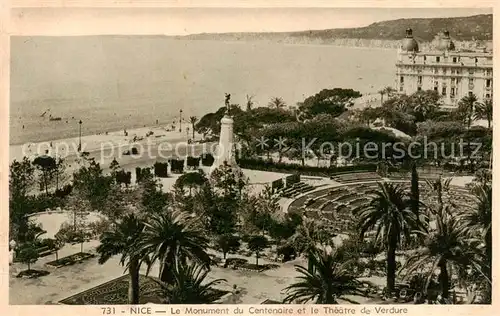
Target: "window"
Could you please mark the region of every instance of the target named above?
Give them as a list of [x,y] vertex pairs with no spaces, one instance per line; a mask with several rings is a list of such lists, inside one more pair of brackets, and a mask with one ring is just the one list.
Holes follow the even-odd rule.
[[490,94],[486,94],[486,99],[490,99]]
[[478,63],[478,58],[475,58],[475,63]]
[[434,88],[434,91],[438,92],[436,91],[438,91],[438,87],[436,85]]
[[422,84],[422,76],[418,76],[418,84]]
[[442,95],[446,95],[446,87],[442,87]]
[[436,62],[439,63],[440,61],[440,57],[438,56],[436,56]]
[[438,69],[436,68],[434,68],[434,74],[437,74],[438,73]]
[[453,97],[455,96],[455,88],[451,88],[450,91],[450,96]]
[[453,57],[452,61],[453,59],[453,63],[456,63],[457,61],[457,57]]
[[469,85],[473,85],[474,83],[474,79],[473,78],[469,78]]
[[402,75],[400,78],[400,83],[404,83],[404,78]]
[[486,82],[486,87],[489,88],[490,88],[491,84],[491,80],[489,79],[487,79]]
[[447,69],[445,68],[443,68],[443,75],[446,75],[447,71]]
[[421,91],[422,89],[419,85],[417,88],[417,91]]
[[400,92],[403,92],[403,86],[400,86]]
[[426,56],[424,54],[423,59],[425,62],[426,60]]

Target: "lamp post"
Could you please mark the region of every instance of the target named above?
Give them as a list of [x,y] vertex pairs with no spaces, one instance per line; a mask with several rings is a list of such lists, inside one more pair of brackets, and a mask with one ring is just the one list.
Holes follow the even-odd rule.
[[83,121],[79,120],[79,141],[78,152],[82,151],[81,150],[81,132],[82,122]]
[[183,113],[182,109],[180,109],[179,120],[179,132],[182,132],[182,111]]

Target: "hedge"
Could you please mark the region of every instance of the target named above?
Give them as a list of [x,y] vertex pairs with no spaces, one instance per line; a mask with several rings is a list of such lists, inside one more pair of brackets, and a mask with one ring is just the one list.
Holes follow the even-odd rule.
[[275,192],[280,189],[284,187],[283,178],[282,180],[281,178],[276,180],[271,183],[272,192]]
[[168,177],[168,163],[164,163],[156,162],[154,165],[154,172],[155,176],[162,178],[164,178]]
[[294,175],[287,176],[286,179],[286,187],[289,187],[296,183],[299,183],[301,179],[300,176],[300,174],[292,174]]
[[130,185],[131,183],[131,172],[127,172],[123,170],[120,170],[116,172],[116,182],[119,184],[124,183],[122,184]]
[[259,159],[238,159],[237,163],[241,168],[274,172],[289,173],[298,173],[303,175],[327,177],[341,173],[356,172],[375,172],[377,169],[377,163],[368,163],[349,166],[331,167],[325,167],[303,166],[299,164],[293,164],[281,163]]
[[184,160],[172,159],[171,161],[170,159],[171,168],[171,172],[174,173],[183,173],[184,169]]
[[203,166],[212,166],[215,160],[213,155],[209,153],[208,153],[201,155],[201,161]]
[[200,163],[200,157],[196,157],[188,156],[187,159],[187,166],[190,167],[195,167],[195,168],[199,167]]

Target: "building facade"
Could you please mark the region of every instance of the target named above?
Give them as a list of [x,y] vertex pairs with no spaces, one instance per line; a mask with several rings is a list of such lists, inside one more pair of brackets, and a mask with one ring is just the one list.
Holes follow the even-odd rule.
[[493,54],[480,46],[474,50],[456,50],[448,31],[438,35],[432,44],[433,49],[426,51],[420,51],[418,43],[414,38],[411,29],[407,29],[406,34],[397,53],[396,72],[396,88],[399,93],[410,94],[422,90],[435,90],[442,96],[443,107],[454,108],[462,97],[473,94],[481,101],[493,98]]

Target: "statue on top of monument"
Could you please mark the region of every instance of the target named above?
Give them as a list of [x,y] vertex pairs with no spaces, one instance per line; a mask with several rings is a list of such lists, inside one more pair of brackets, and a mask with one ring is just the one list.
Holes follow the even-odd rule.
[[226,114],[229,115],[230,106],[230,102],[231,94],[225,93],[225,102],[226,110]]

